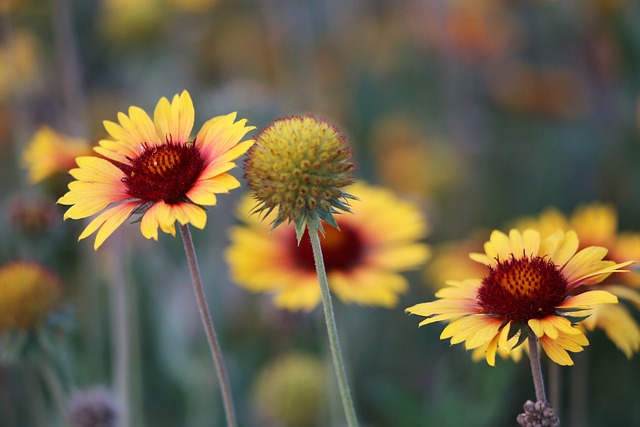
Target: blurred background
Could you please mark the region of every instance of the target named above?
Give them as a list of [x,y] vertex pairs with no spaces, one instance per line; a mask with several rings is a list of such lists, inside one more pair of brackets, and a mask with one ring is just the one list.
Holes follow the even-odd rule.
[[[62,220],[64,208],[55,204],[70,180],[63,174],[31,185],[21,159],[26,146],[42,124],[93,145],[106,136],[102,123],[135,104],[150,113],[160,97],[189,90],[196,109],[196,130],[208,118],[235,110],[259,130],[278,117],[309,112],[334,121],[347,136],[358,163],[358,177],[389,188],[421,208],[431,227],[427,241],[436,256],[441,245],[473,236],[482,243],[494,228],[504,229],[515,220],[554,207],[568,215],[579,205],[601,200],[617,207],[619,229],[640,232],[640,2],[636,0],[71,0],[0,0],[0,206],[2,210],[0,263],[29,259],[57,272],[64,284],[64,324],[53,337],[54,363],[68,392],[103,385],[131,403],[126,410],[131,426],[217,426],[225,423],[211,360],[197,313],[181,240],[162,233],[158,242],[144,240],[136,225],[123,225],[97,253],[92,250],[93,239],[76,243],[84,222]],[[440,285],[429,261],[423,270],[410,272],[411,289],[394,310],[334,303],[358,415],[363,426],[513,426],[524,401],[534,396],[528,361],[498,361],[496,367],[472,361],[470,353],[439,339],[442,324],[418,329],[418,318],[405,315],[404,308],[431,299]],[[219,198],[219,205],[210,210],[207,229],[193,231],[206,289],[227,361],[241,426],[344,426],[320,308],[310,313],[291,313],[274,308],[268,296],[251,294],[232,283],[222,256],[242,188]],[[640,426],[640,363],[637,355],[629,359],[597,330],[585,352],[575,356],[576,367],[560,368],[560,415],[573,427]],[[15,360],[0,364],[0,427],[61,426],[50,395],[26,362]],[[285,417],[268,413],[285,400],[287,386],[308,401],[296,404]],[[117,333],[126,336],[125,348],[113,345]],[[130,361],[124,372],[117,360]]]

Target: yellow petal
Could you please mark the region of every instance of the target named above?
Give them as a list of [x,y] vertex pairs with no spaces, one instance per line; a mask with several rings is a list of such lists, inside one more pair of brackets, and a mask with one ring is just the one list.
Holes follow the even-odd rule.
[[495,359],[497,348],[499,338],[499,334],[496,334],[492,340],[491,340],[487,346],[485,353],[485,358],[487,362],[490,366],[495,366]]
[[600,263],[606,255],[608,251],[606,248],[593,246],[584,249],[575,254],[566,264],[562,269],[563,274],[570,282],[582,277],[584,277],[593,272],[600,269]]
[[170,234],[175,236],[175,226],[176,218],[174,212],[169,205],[162,201],[155,203],[156,208],[155,213],[156,219],[160,228],[166,233]]
[[590,319],[593,319],[598,327],[604,330],[608,338],[629,358],[640,349],[640,327],[635,319],[623,305],[604,305],[598,307]]
[[489,243],[493,248],[490,254],[487,250],[487,255],[491,257],[495,252],[495,256],[500,260],[503,261],[509,258],[513,252],[511,242],[508,236],[504,233],[498,230],[494,230],[491,234]]
[[604,290],[596,290],[592,291],[588,291],[569,298],[562,302],[557,308],[583,308],[587,309],[599,304],[614,304],[618,302],[618,300],[616,296]]
[[637,290],[626,286],[616,285],[607,285],[606,287],[607,291],[612,293],[618,297],[626,300],[632,302],[640,310],[640,292]]
[[578,238],[575,232],[571,230],[565,233],[559,230],[557,232],[545,239],[545,241],[551,241],[544,244],[543,247],[555,246],[554,239],[559,239],[561,242],[554,253],[546,252],[554,263],[559,266],[562,267],[574,256],[579,246]]
[[166,140],[170,138],[174,142],[178,142],[183,143],[189,141],[190,135],[193,128],[195,113],[192,100],[188,92],[184,91],[179,95],[175,95],[171,103],[169,103],[168,99],[163,97],[158,103],[154,112],[154,120],[158,135],[162,139]]
[[150,239],[158,240],[158,221],[156,215],[157,207],[158,203],[157,203],[147,209],[141,219],[141,223],[140,227],[142,233],[145,238]]
[[129,108],[129,114],[132,124],[131,132],[136,134],[140,142],[143,142],[150,146],[159,145],[161,142],[156,131],[155,125],[147,113],[139,107],[133,106]]
[[186,197],[194,203],[199,205],[208,206],[216,206],[217,200],[215,193],[221,193],[222,188],[218,183],[210,181],[199,181],[186,193]]
[[545,352],[550,359],[556,363],[563,366],[572,366],[573,362],[571,358],[565,349],[552,339],[547,337],[542,337],[540,340],[540,344],[541,344]]
[[529,319],[527,323],[531,329],[537,337],[542,337],[544,334],[544,327],[540,321],[539,319]]
[[205,210],[193,204],[187,203],[177,203],[179,204],[169,205],[174,213],[174,215],[181,225],[184,225],[190,223],[195,227],[203,230],[206,224],[207,216]]
[[516,229],[511,229],[509,232],[510,253],[514,255],[519,258],[525,255],[529,255],[530,254],[525,254],[524,249],[524,244],[522,234]]
[[496,262],[495,258],[491,258],[489,255],[480,253],[470,253],[469,256],[472,260],[487,266],[495,266]]
[[416,268],[422,265],[429,258],[430,252],[427,246],[423,244],[412,244],[414,245],[394,246],[387,248],[383,248],[372,254],[371,259],[379,267],[395,270],[402,270]]
[[[253,141],[246,141],[240,144],[237,143],[254,127],[245,126],[247,119],[242,119],[234,123],[236,117],[236,113],[231,113],[227,115],[216,117],[206,122],[196,136],[196,143],[201,149],[206,159],[215,159],[225,155],[228,158],[224,161],[231,161],[245,153],[248,148],[253,144]],[[227,156],[231,152],[233,153]]]
[[132,211],[139,205],[136,201],[119,205],[109,209],[101,214],[89,223],[77,240],[81,240],[92,234],[97,230],[99,230],[94,243],[94,249],[98,249],[107,238],[130,216]]

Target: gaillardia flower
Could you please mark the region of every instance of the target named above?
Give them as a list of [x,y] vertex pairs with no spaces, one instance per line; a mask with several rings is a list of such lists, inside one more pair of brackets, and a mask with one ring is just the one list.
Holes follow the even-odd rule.
[[63,218],[79,219],[103,212],[91,221],[79,238],[83,239],[96,232],[95,250],[132,214],[141,214],[141,232],[147,238],[158,239],[158,228],[175,236],[175,221],[183,225],[189,223],[200,229],[205,227],[207,216],[203,206],[216,205],[216,193],[225,193],[239,186],[239,182],[227,172],[236,166],[233,162],[253,144],[253,140],[240,142],[247,132],[254,128],[246,126],[246,119],[235,121],[236,113],[216,117],[206,121],[192,141],[190,137],[194,122],[194,110],[192,100],[187,91],[175,96],[171,102],[163,96],[156,106],[153,120],[139,107],[130,107],[129,115],[118,113],[119,124],[109,121],[104,122],[105,128],[114,139],[102,139],[94,150],[102,156],[83,156],[76,159],[78,167],[69,172],[77,180],[69,183],[69,191],[57,201],[70,206]]
[[0,331],[28,331],[37,327],[44,319],[58,304],[62,291],[62,285],[57,275],[37,263],[29,262],[12,262],[0,267]]
[[351,149],[347,147],[344,136],[340,135],[337,128],[328,122],[317,119],[311,116],[296,116],[277,120],[261,132],[256,138],[256,144],[251,148],[245,161],[245,178],[258,203],[253,212],[266,216],[277,208],[277,214],[273,222],[273,229],[285,221],[294,223],[300,240],[308,222],[323,220],[334,227],[338,226],[332,214],[350,210],[346,199],[353,197],[340,189],[354,181],[352,174],[355,166],[351,159]]
[[37,183],[57,173],[66,173],[76,165],[75,160],[77,157],[91,154],[91,148],[88,142],[83,139],[70,137],[59,133],[47,126],[42,126],[37,131],[32,139],[28,144],[22,156],[22,162],[25,168],[27,168],[29,181],[33,184]]
[[[427,225],[420,212],[413,204],[401,201],[388,190],[359,182],[344,189],[361,200],[352,206],[353,215],[339,215],[336,220],[340,230],[326,226],[324,236],[321,240],[326,270],[331,291],[345,302],[388,307],[398,304],[398,295],[408,289],[408,281],[398,272],[420,267],[429,256],[429,247],[416,241],[427,234]],[[309,237],[306,232],[298,247],[295,229],[290,225],[282,226],[270,232],[270,226],[249,212],[253,202],[247,195],[238,208],[240,218],[246,225],[233,227],[230,234],[231,244],[225,253],[234,282],[252,291],[273,293],[276,306],[291,310],[310,310],[317,306],[321,298]],[[265,219],[272,219],[278,215],[276,210]]]
[[606,260],[607,248],[592,246],[578,251],[579,243],[576,233],[572,231],[564,232],[559,230],[542,240],[538,231],[528,229],[522,232],[513,228],[508,235],[496,230],[484,246],[485,254],[472,253],[470,258],[487,266],[487,272],[483,278],[449,282],[448,286],[437,292],[438,300],[408,307],[407,312],[427,317],[419,326],[440,321],[450,321],[449,325],[442,332],[441,339],[450,338],[452,344],[464,342],[468,350],[485,346],[485,356],[488,364],[493,366],[498,349],[508,354],[515,347],[521,345],[531,332],[537,336],[544,350],[553,361],[561,365],[573,365],[572,361],[567,351],[580,352],[588,342],[582,330],[574,324],[586,316],[599,304],[616,303],[618,298],[603,290],[580,291],[584,288],[600,282],[612,273],[619,272],[633,261],[618,263]]

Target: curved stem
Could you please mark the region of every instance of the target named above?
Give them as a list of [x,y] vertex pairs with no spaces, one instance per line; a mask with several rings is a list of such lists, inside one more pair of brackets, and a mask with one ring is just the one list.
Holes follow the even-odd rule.
[[228,427],[236,427],[237,423],[231,389],[221,349],[203,290],[199,269],[192,238],[187,224],[179,226],[181,233],[194,287],[195,294],[201,318],[205,331],[214,363],[220,386],[227,424]]
[[536,397],[537,401],[547,402],[547,400],[544,388],[544,382],[541,367],[540,357],[538,347],[538,340],[535,334],[530,330],[528,335],[529,355]]
[[342,356],[329,288],[320,242],[318,234],[319,228],[319,223],[310,221],[307,226],[312,247],[315,264],[322,296],[325,319],[332,355],[334,367],[336,374],[340,393],[347,421],[348,427],[355,427],[358,425],[355,411],[347,379],[346,371]]

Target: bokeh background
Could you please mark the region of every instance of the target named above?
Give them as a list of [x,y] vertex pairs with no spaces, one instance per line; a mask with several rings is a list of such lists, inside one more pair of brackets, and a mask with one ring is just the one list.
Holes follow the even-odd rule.
[[[70,178],[63,175],[32,186],[20,161],[23,150],[41,124],[95,143],[106,135],[102,123],[134,104],[151,112],[159,98],[189,89],[196,108],[196,129],[208,118],[235,110],[259,129],[278,117],[309,112],[336,122],[347,136],[358,163],[358,177],[390,188],[422,209],[431,227],[427,241],[436,252],[441,244],[507,226],[513,220],[553,206],[568,214],[580,204],[596,201],[611,202],[619,212],[619,229],[640,232],[640,2],[636,0],[65,0],[1,0],[0,5],[0,113],[1,263],[30,258],[47,266],[63,277],[68,325],[55,342],[57,366],[69,391],[101,384],[127,396],[131,426],[219,426],[224,421],[212,365],[197,313],[180,238],[162,235],[158,242],[144,240],[135,225],[124,225],[95,253],[90,239],[76,243],[83,222],[62,221],[63,207],[54,205]],[[499,360],[495,368],[471,360],[470,353],[438,338],[442,325],[417,329],[418,318],[405,315],[404,307],[432,299],[437,286],[427,264],[424,270],[409,273],[411,288],[394,310],[334,303],[359,418],[363,426],[513,426],[524,401],[534,396],[528,363]],[[344,420],[330,366],[321,309],[302,314],[276,310],[268,296],[251,294],[232,283],[222,256],[241,189],[219,198],[219,205],[210,210],[207,229],[193,232],[206,289],[229,368],[241,426],[342,426]],[[570,427],[640,426],[640,365],[637,355],[629,360],[598,330],[588,335],[592,345],[575,357],[576,366],[560,369],[561,416]],[[62,426],[41,380],[23,363],[0,364],[0,426]],[[287,422],[265,419],[261,412],[283,400],[277,393],[286,386],[268,385],[263,372],[275,372],[284,357],[301,352],[313,359],[311,372],[327,369],[320,377],[299,366],[290,369],[312,403],[296,407],[315,416]],[[128,338],[125,349],[112,345],[117,331]],[[116,368],[119,358],[131,361],[126,372]]]

